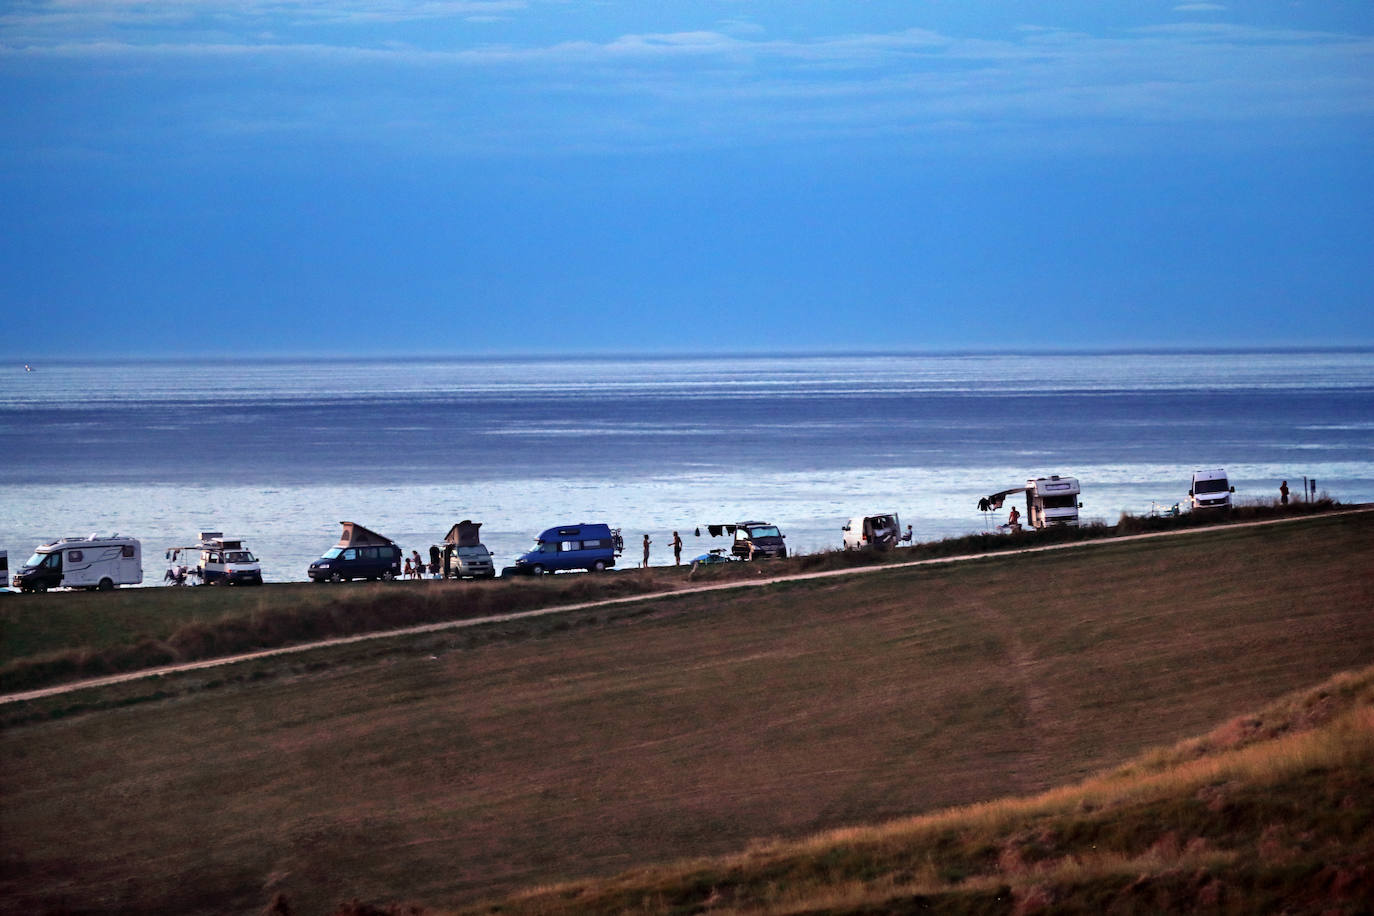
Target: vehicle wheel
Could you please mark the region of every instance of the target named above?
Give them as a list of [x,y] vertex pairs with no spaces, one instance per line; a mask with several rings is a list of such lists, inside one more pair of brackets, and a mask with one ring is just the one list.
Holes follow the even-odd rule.
[[330,575],[329,580],[334,583],[338,583],[343,581],[343,578],[341,574],[337,572],[335,572]]
[[542,565],[537,564],[530,567],[530,573],[537,576],[542,575],[546,572]]
[[97,587],[99,591],[108,591],[113,590],[115,586],[112,580],[108,578],[103,578],[99,583]]
[[603,572],[607,568],[605,562],[601,560],[596,560],[591,569],[592,572]]
[[392,570],[388,569],[382,575],[382,579],[385,581],[393,581],[395,578],[395,574]]

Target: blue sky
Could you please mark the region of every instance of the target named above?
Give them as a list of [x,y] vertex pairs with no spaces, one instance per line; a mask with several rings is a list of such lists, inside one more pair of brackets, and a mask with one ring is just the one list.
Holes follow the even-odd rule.
[[1058,2],[643,0],[11,0],[0,8],[0,294],[5,354],[29,360],[47,356],[504,353],[1374,345],[1374,5],[1366,2]]

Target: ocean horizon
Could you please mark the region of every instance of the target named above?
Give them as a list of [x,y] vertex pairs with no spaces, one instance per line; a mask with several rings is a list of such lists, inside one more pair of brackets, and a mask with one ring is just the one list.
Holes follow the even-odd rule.
[[268,581],[302,580],[308,563],[336,541],[339,521],[356,521],[424,554],[457,520],[476,520],[499,565],[508,565],[543,528],[574,522],[608,522],[636,546],[645,532],[654,539],[653,563],[672,562],[667,545],[674,529],[685,537],[684,559],[725,543],[706,536],[706,526],[758,518],[781,526],[794,553],[836,548],[849,516],[897,511],[921,541],[979,531],[1000,520],[977,512],[978,497],[1054,473],[1080,478],[1084,520],[1107,522],[1183,502],[1192,470],[1225,466],[1241,500],[1272,500],[1282,479],[1297,496],[1304,476],[1340,502],[1374,502],[1374,347],[1296,348],[668,355],[320,357],[49,359],[0,367],[0,543],[14,566],[47,538],[116,531],[143,539],[146,583],[161,581],[163,548],[191,543],[201,529],[243,538],[260,557]]

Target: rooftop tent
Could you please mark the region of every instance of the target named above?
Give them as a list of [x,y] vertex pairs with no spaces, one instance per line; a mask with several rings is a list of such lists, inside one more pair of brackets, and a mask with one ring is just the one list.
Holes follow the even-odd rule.
[[356,523],[346,521],[339,523],[343,526],[340,540],[336,546],[344,548],[363,546],[384,546],[394,544],[391,540]]
[[445,538],[445,543],[457,546],[480,546],[479,530],[482,523],[475,523],[469,520],[465,520],[452,526]]

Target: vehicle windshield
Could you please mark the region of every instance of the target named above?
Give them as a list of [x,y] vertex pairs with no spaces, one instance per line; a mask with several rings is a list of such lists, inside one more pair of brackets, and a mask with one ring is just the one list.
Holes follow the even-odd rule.
[[1046,509],[1057,509],[1076,508],[1077,498],[1072,495],[1057,495],[1043,497],[1043,504]]
[[343,551],[343,548],[335,546],[322,555],[322,559],[334,559],[340,557]]
[[1228,482],[1225,478],[1212,480],[1201,480],[1196,482],[1195,487],[1195,493],[1202,494],[1221,492],[1225,492],[1229,489]]
[[225,562],[230,563],[250,563],[257,562],[255,557],[249,551],[243,550],[241,551],[230,551],[225,553]]
[[758,526],[747,529],[751,539],[757,539],[771,537],[782,537],[779,529],[775,526]]
[[26,566],[32,567],[42,564],[49,555],[45,553],[36,552],[23,564]]

